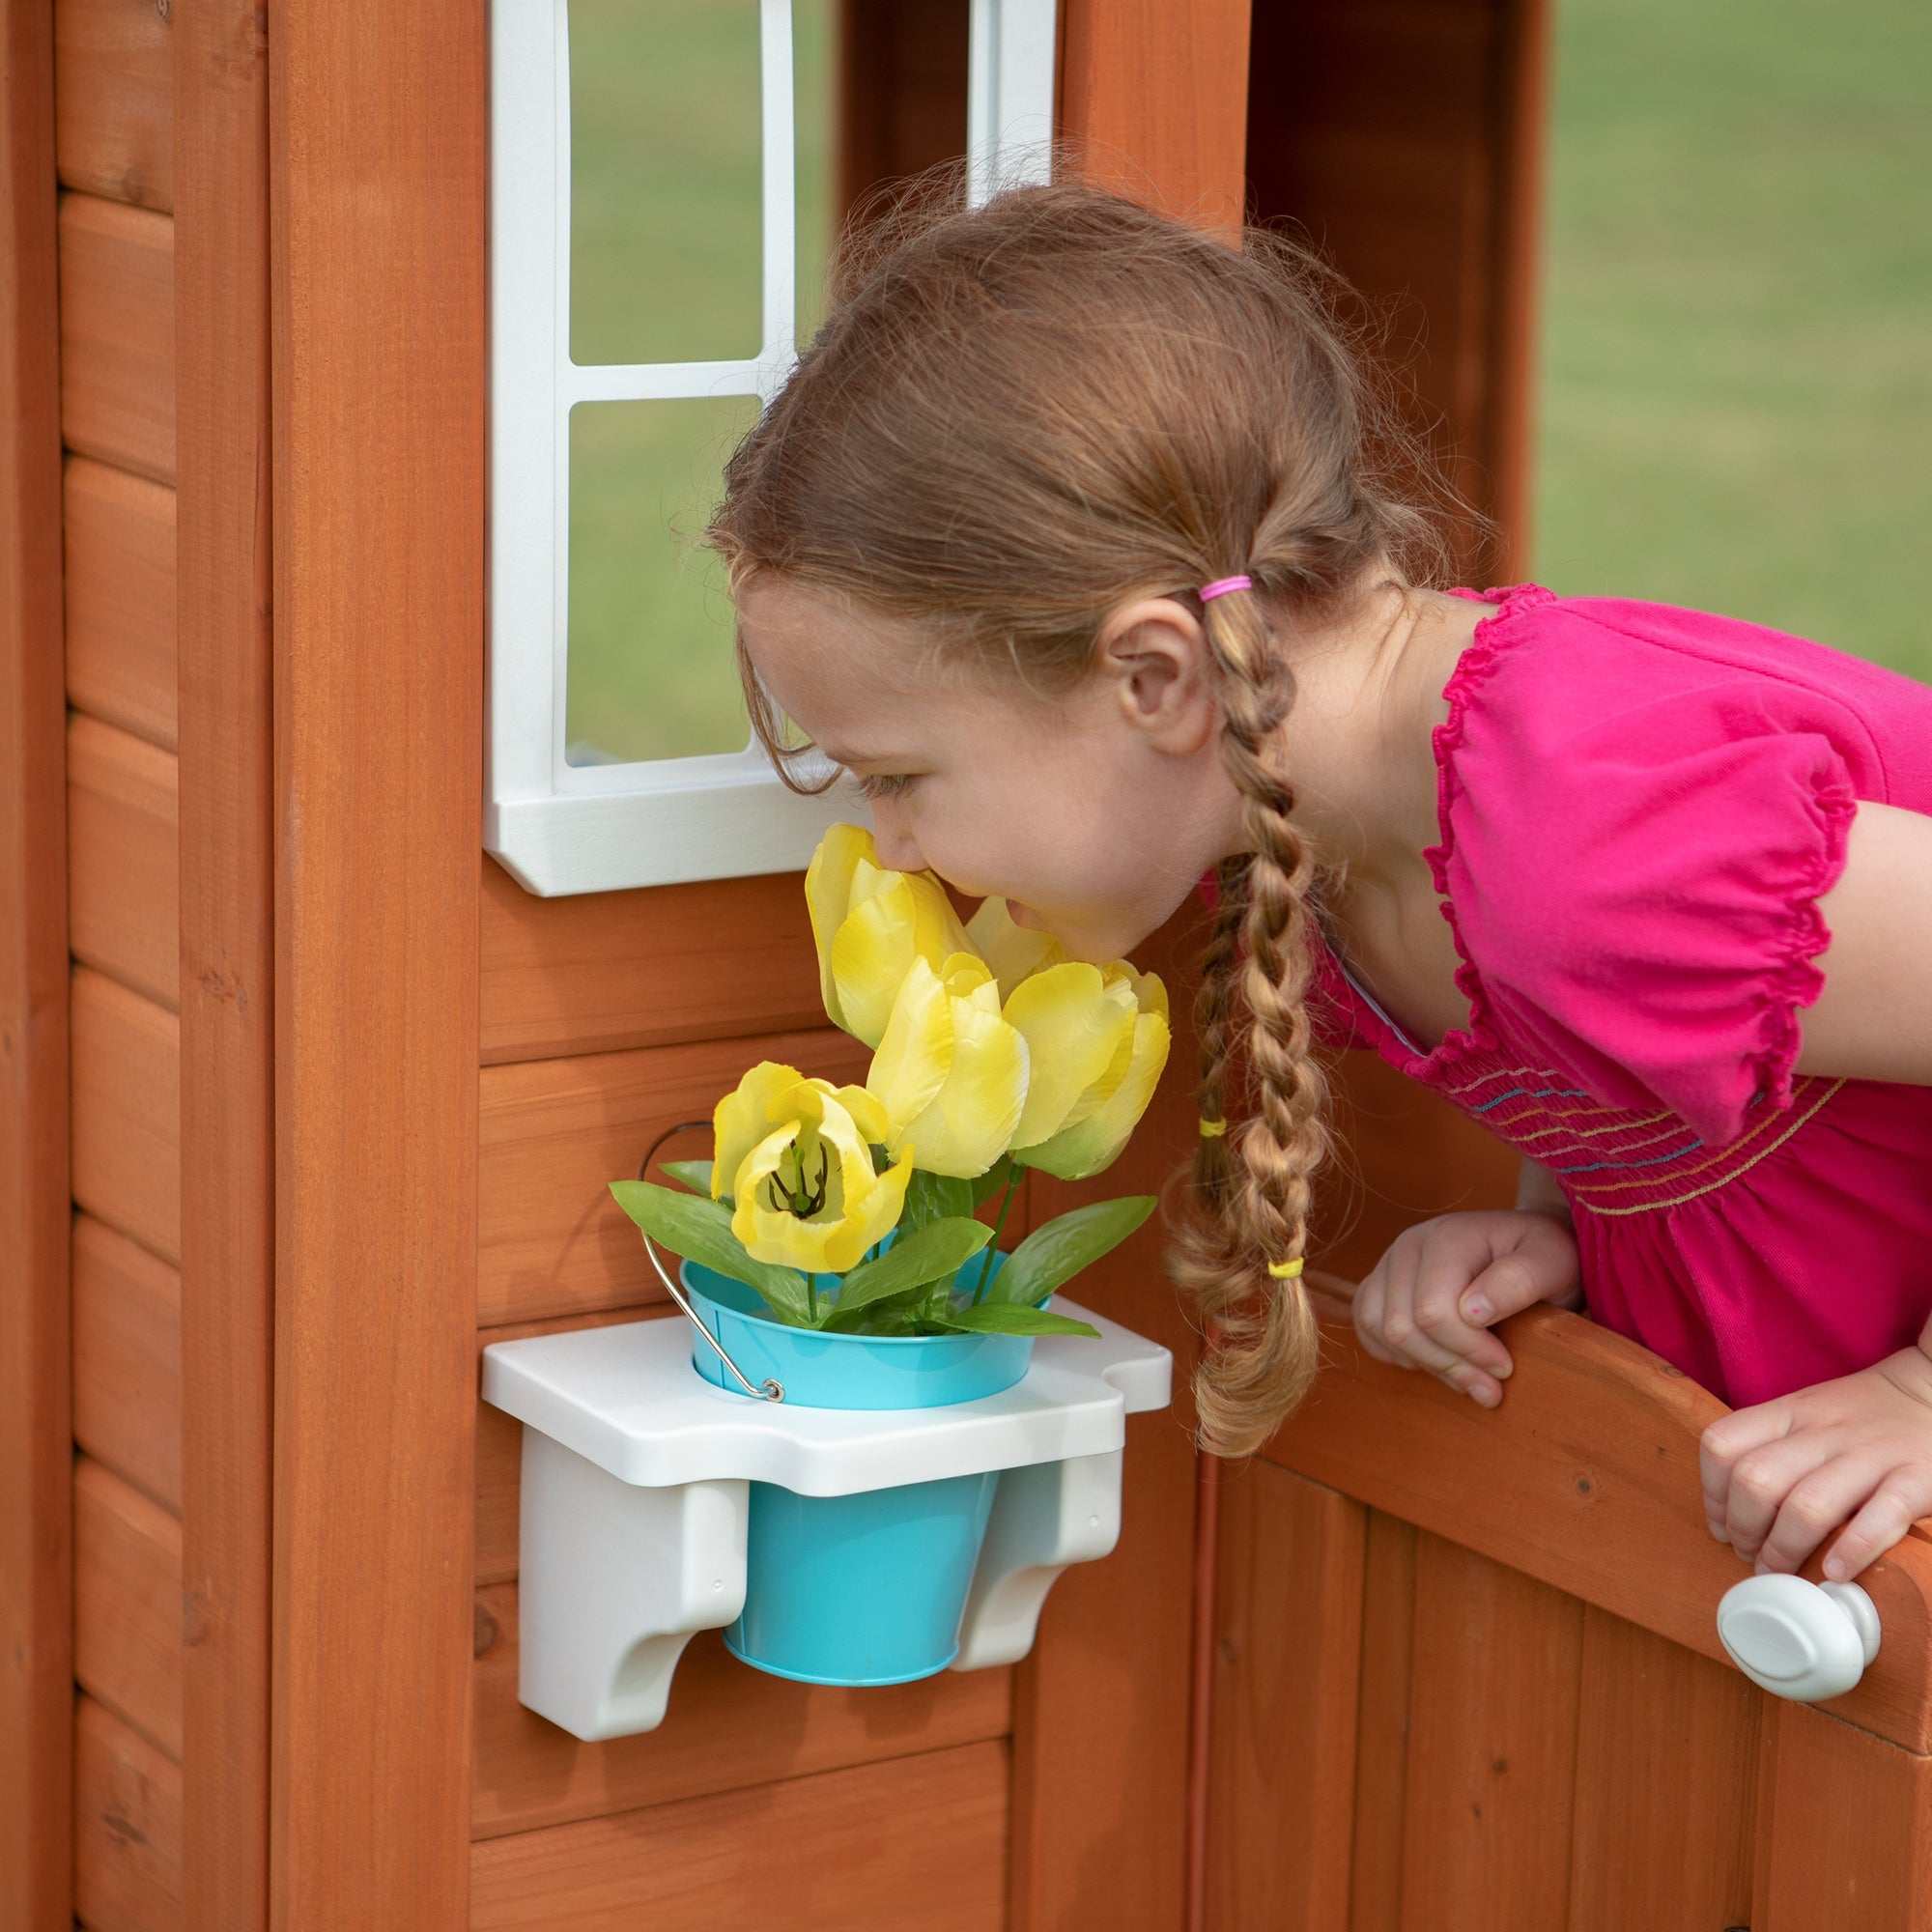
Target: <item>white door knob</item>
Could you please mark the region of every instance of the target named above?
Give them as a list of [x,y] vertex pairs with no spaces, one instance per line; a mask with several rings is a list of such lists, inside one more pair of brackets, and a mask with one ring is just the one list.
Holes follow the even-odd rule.
[[1814,1702],[1841,1695],[1855,1687],[1880,1648],[1880,1627],[1876,1608],[1867,1593],[1856,1583],[1830,1582],[1820,1585],[1789,1574],[1766,1574],[1747,1578],[1727,1590],[1717,1608],[1718,1632],[1727,1653],[1747,1676],[1768,1691],[1796,1701]]

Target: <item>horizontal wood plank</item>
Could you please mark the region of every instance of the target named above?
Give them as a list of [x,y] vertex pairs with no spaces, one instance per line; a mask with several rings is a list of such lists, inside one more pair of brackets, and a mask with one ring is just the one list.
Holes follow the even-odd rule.
[[62,185],[157,211],[170,211],[173,198],[173,49],[169,8],[150,0],[55,0],[56,156]]
[[74,1218],[72,1250],[73,1391],[74,1437],[81,1450],[179,1516],[181,1506],[182,1417],[181,1280],[178,1270],[94,1218],[81,1213]]
[[713,881],[638,891],[542,898],[526,893],[493,861],[483,861],[481,949],[481,1059],[492,1064],[814,1027],[824,1019],[802,878],[797,874]]
[[82,1695],[75,1710],[75,1912],[89,1932],[179,1932],[183,1925],[183,1796],[181,1767],[100,1704]]
[[172,220],[166,215],[91,195],[64,195],[59,213],[62,433],[67,447],[157,481],[172,483],[175,464],[175,402]]
[[[1344,1301],[1321,1293],[1324,1367],[1316,1390],[1264,1451],[1269,1458],[1725,1664],[1715,1611],[1722,1592],[1748,1573],[1705,1528],[1697,1453],[1702,1429],[1726,1411],[1717,1398],[1637,1345],[1577,1315],[1538,1306],[1499,1326],[1516,1363],[1499,1408],[1487,1411],[1434,1379],[1371,1360],[1357,1346]],[[1855,1690],[1827,1708],[1912,1749],[1932,1742],[1932,1683],[1921,1663],[1932,1633],[1932,1542],[1917,1530],[1859,1577],[1877,1605],[1888,1640]],[[1817,1581],[1822,1546],[1804,1573]]]
[[666,1720],[656,1731],[602,1744],[584,1744],[519,1704],[517,1590],[502,1584],[478,1591],[474,1737],[473,1819],[477,1837],[495,1836],[1008,1736],[1012,1720],[1012,1670],[947,1671],[911,1685],[860,1690],[803,1685],[757,1671],[732,1658],[715,1631],[694,1638],[677,1666]]
[[690,1932],[726,1932],[770,1918],[790,1932],[854,1932],[855,1927],[891,1926],[894,1932],[995,1932],[1004,1922],[1009,1775],[1006,1746],[981,1744],[479,1842],[473,1847],[470,1927],[476,1932],[634,1932],[644,1924]]
[[178,761],[174,754],[112,724],[75,714],[69,724],[70,941],[74,956],[171,1009],[179,1005],[179,822]]
[[[718,1101],[758,1059],[778,1060],[841,1082],[862,1078],[869,1056],[859,1042],[832,1029],[485,1067],[480,1076],[478,1324],[487,1326],[664,1300],[664,1292],[649,1268],[638,1232],[608,1195],[610,1181],[635,1176],[643,1151],[664,1128],[685,1121],[709,1120]],[[707,1151],[704,1141],[694,1135],[689,1151]]]
[[83,1457],[75,1469],[75,1674],[80,1686],[178,1762],[181,1750],[182,1576],[180,1521],[106,1468]]
[[65,469],[64,492],[66,674],[69,701],[74,708],[121,726],[171,751],[175,748],[177,727],[176,562],[176,497],[172,488],[85,457],[69,456]]
[[74,1201],[85,1210],[178,1265],[180,1258],[180,1038],[176,1014],[85,966],[74,972],[71,990],[72,1179]]

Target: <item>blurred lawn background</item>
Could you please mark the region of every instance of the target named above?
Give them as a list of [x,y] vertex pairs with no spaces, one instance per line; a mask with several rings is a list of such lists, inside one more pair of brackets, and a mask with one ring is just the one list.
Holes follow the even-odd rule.
[[[1932,678],[1932,636],[1918,598],[1932,487],[1932,4],[1907,0],[1557,0],[1532,572],[1558,590],[1653,598],[1746,616]],[[573,353],[579,361],[707,358],[755,353],[758,301],[757,0],[570,0],[574,143]],[[583,405],[572,422],[569,736],[582,762],[736,749],[747,739],[719,570],[693,548],[749,402]],[[796,0],[802,335],[809,332],[829,235],[833,0]]]
[[1909,0],[1558,0],[1532,574],[1560,591],[1644,597],[1748,617],[1932,679],[1932,621],[1920,597],[1932,499],[1932,5]]

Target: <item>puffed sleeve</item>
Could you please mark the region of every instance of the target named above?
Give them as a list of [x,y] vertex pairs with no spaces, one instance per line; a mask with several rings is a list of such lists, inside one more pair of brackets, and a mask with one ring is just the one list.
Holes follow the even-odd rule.
[[1764,1109],[1789,1106],[1802,1012],[1824,989],[1818,956],[1831,943],[1817,901],[1839,877],[1857,799],[1833,701],[1741,673],[1686,680],[1541,679],[1532,654],[1521,663],[1489,668],[1479,703],[1457,706],[1438,736],[1445,842],[1430,854],[1456,925],[1476,1020],[1534,1048],[1608,1105],[1674,1112],[1711,1147],[1733,1141]]

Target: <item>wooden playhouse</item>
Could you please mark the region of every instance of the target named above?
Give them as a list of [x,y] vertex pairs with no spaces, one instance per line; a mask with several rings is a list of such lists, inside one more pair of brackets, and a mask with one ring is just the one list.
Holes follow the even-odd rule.
[[[1917,1534],[1866,1576],[1885,1643],[1855,1691],[1815,1708],[1760,1693],[1723,1658],[1712,1612],[1739,1569],[1698,1517],[1695,1441],[1716,1402],[1618,1338],[1550,1310],[1513,1324],[1520,1370],[1495,1414],[1357,1357],[1340,1317],[1321,1394],[1252,1466],[1202,1464],[1179,1404],[1129,1424],[1120,1547],[1059,1581],[1024,1662],[880,1690],[817,1690],[752,1673],[700,1637],[655,1731],[585,1745],[518,1702],[518,1433],[477,1396],[482,1344],[664,1311],[605,1183],[761,1053],[838,1072],[853,1047],[824,1026],[794,854],[768,790],[714,751],[698,786],[573,753],[569,689],[512,606],[558,565],[559,416],[515,423],[521,362],[612,406],[698,394],[660,361],[585,371],[557,341],[555,196],[523,163],[555,152],[556,53],[580,4],[15,0],[0,67],[0,1929],[571,1927],[1194,1928],[1323,1932],[1809,1932],[1932,1925],[1932,1550]],[[1468,494],[1521,546],[1546,11],[1534,0],[847,0],[825,19],[823,166],[799,164],[794,204],[831,217],[1023,111],[1182,213],[1299,221],[1372,297],[1399,300],[1397,341]],[[1511,1194],[1505,1152],[1370,1065],[1347,1071],[1359,1202],[1332,1209],[1332,1266],[1359,1271],[1403,1220]],[[1182,1360],[1193,1345],[1148,1232],[1087,1295]],[[1156,1183],[1192,1138],[1186,1044],[1110,1190]],[[754,394],[785,346],[767,302],[735,393]],[[1194,933],[1183,919],[1146,959],[1184,989]],[[610,873],[610,851],[674,850],[653,884]],[[692,11],[636,0],[620,25],[646,38]],[[766,205],[793,164],[766,115]],[[517,24],[542,81],[501,53]]]

